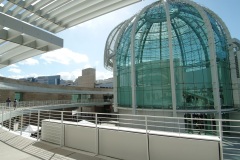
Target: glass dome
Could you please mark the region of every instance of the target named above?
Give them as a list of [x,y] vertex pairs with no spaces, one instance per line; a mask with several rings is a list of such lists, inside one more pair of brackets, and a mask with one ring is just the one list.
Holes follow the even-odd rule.
[[[178,0],[164,1],[160,0],[146,7],[137,14],[119,25],[112,31],[107,40],[105,50],[105,67],[112,69],[116,64],[117,88],[117,93],[118,105],[122,107],[131,107],[132,103],[132,92],[136,91],[136,104],[137,108],[172,109],[174,105],[173,101],[175,101],[176,109],[212,109],[216,108],[214,97],[214,86],[216,82],[219,89],[218,97],[222,107],[232,107],[233,103],[231,81],[228,43],[227,34],[219,18],[211,11],[193,2],[183,1]],[[217,81],[213,81],[213,66],[216,65],[216,76]],[[134,63],[134,74],[132,67],[132,63]],[[136,84],[132,85],[134,78]],[[211,32],[213,37],[211,38]]]

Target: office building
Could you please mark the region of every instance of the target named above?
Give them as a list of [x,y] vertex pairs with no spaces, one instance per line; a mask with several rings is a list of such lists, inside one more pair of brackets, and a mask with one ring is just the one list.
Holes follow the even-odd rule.
[[83,69],[82,72],[82,76],[79,76],[75,81],[76,85],[80,87],[94,88],[95,87],[96,75],[96,69],[94,68],[85,68],[87,69]]

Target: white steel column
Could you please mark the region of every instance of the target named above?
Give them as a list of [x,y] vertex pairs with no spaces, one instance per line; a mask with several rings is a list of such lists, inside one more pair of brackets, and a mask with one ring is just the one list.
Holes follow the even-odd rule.
[[138,17],[137,20],[135,20],[132,30],[131,41],[131,48],[130,46],[131,54],[131,80],[132,96],[132,114],[136,114],[136,80],[135,65],[135,36],[136,28],[138,20]]
[[[236,78],[236,82],[235,80],[234,82],[232,78],[233,91],[234,105],[234,106],[238,108],[240,108],[240,96],[239,85],[239,81],[237,77]],[[237,52],[236,50],[236,54],[238,63],[238,68],[240,69],[240,51],[239,49]],[[239,70],[238,69],[238,74],[240,74],[240,70]],[[236,69],[234,70],[236,71]],[[236,72],[234,73],[236,74]]]
[[116,55],[112,58],[113,62],[113,90],[114,100],[113,104],[114,112],[118,112],[118,107],[117,109],[118,105],[118,101],[117,103],[118,98],[116,97],[118,97],[117,90],[117,85],[118,87],[117,82],[117,77],[118,73],[117,70]]
[[168,1],[165,1],[164,3],[166,14],[167,23],[168,31],[168,41],[169,45],[168,43],[169,49],[170,69],[171,83],[171,87],[172,101],[173,117],[177,117],[176,108],[176,95],[175,78],[174,69],[173,54],[172,37],[172,28],[170,16],[169,10],[169,6]]
[[136,114],[136,84],[135,62],[135,40],[136,30],[139,19],[142,14],[143,13],[149,8],[153,6],[153,4],[148,6],[147,6],[141,10],[141,12],[137,14],[137,15],[134,21],[131,33],[131,44],[130,48],[131,58],[131,80],[132,96],[132,114]]
[[197,9],[203,20],[205,25],[208,38],[208,42],[210,59],[211,73],[212,83],[214,102],[214,108],[217,110],[218,114],[218,118],[221,119],[221,105],[219,89],[218,71],[216,59],[216,51],[215,44],[214,33],[209,19],[206,13],[203,8],[194,2],[193,1],[183,0],[184,1],[192,6]]
[[218,16],[212,11],[207,8],[204,8],[222,25],[223,30],[226,35],[227,40],[228,44],[229,54],[230,67],[231,71],[231,77],[232,83],[233,95],[234,105],[240,106],[239,94],[238,85],[238,81],[236,73],[236,67],[234,61],[235,63],[235,57],[233,49],[233,41],[231,37],[231,35],[226,25],[219,16]]
[[106,44],[105,50],[105,54],[108,53],[106,54],[108,55],[104,55],[104,65],[108,67],[109,59],[112,59],[113,65],[113,90],[114,100],[113,104],[114,112],[118,112],[118,101],[117,103],[118,97],[117,91],[118,83],[117,78],[118,74],[117,65],[117,53],[113,53],[109,54],[109,50],[116,52],[117,51],[117,47],[119,43],[120,39],[120,38],[128,25],[132,19],[133,17],[129,19],[130,20],[124,22],[119,25],[110,33],[108,39],[106,40],[111,40],[109,39],[113,32],[114,31],[116,32],[114,36],[115,37],[116,35],[113,51],[110,47],[113,42],[114,42],[114,38],[112,38],[110,44]]
[[[114,55],[113,60],[113,64],[114,80],[114,90],[113,88],[114,96],[114,112],[118,112],[118,104],[117,99],[118,101],[117,88],[118,84],[117,83],[118,70],[117,69],[117,59],[116,55],[117,56],[115,52]],[[117,36],[116,41],[114,45],[114,51],[117,51],[117,48],[119,44],[120,40],[120,39],[122,36],[122,35],[127,27],[128,27],[129,24],[135,16],[132,16],[129,20],[125,21],[120,27],[121,28]]]
[[195,3],[196,2],[188,1],[188,3],[197,9],[203,20],[206,27],[207,34],[208,38],[208,44],[209,48],[211,72],[212,82],[213,93],[214,101],[214,107],[217,111],[218,112],[217,119],[219,119],[219,129],[220,147],[220,154],[221,160],[223,160],[223,154],[222,135],[222,123],[221,104],[219,88],[218,70],[217,66],[216,57],[216,52],[214,34],[213,29],[207,14],[202,7]]

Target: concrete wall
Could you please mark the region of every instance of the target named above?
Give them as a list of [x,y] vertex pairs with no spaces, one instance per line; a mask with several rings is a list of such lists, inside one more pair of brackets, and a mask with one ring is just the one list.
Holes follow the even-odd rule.
[[[37,93],[27,92],[23,92],[22,96],[22,101],[35,101],[52,100],[71,100],[71,95],[65,94],[59,94],[43,93]],[[14,101],[15,97],[15,93],[14,91],[4,90],[0,90],[0,103],[4,103],[8,97],[12,100],[10,101]]]
[[51,122],[47,120],[44,120],[43,122],[42,120],[41,136],[41,140],[52,143],[59,145],[64,143],[64,139],[60,138],[64,136],[64,126],[63,129],[61,123],[55,122],[53,121]]
[[166,160],[219,160],[219,143],[212,141],[201,140],[182,138],[170,137],[155,135],[149,135],[149,143],[150,159],[153,160],[161,160],[159,159]]
[[49,100],[71,100],[71,95],[62,94],[58,94],[42,93],[36,93],[24,92],[23,95],[23,101],[30,101],[28,100],[34,101]]
[[71,148],[77,149],[80,150],[94,153],[96,149],[96,129],[91,127],[77,126],[71,125],[67,125],[66,123],[65,128],[65,146]]
[[[10,97],[11,100],[14,100],[15,96],[15,92],[19,92],[24,94],[21,95],[23,95],[22,100],[25,101],[45,100],[71,100],[71,94],[67,94],[61,93],[62,94],[56,93],[48,93],[28,92],[24,92],[12,90],[11,89],[7,90],[1,90],[0,88],[0,103],[3,102],[5,102],[8,97]],[[27,86],[25,87],[31,86],[44,88],[49,89],[63,89],[67,91],[68,90],[77,90],[82,91],[80,90],[89,91],[112,91],[112,89],[94,88],[87,88],[87,86],[83,87],[75,86],[70,86],[52,85],[42,84],[34,82],[28,82],[12,79],[7,78],[3,77],[0,77],[0,84],[1,82],[17,84]],[[103,99],[103,95],[99,94],[94,94],[96,95],[91,95],[91,99]]]
[[8,97],[12,100],[14,100],[15,96],[15,92],[14,91],[6,90],[0,90],[0,103],[5,102],[6,102],[6,101]]
[[93,68],[86,68],[88,69],[83,69],[82,72],[82,76],[80,76],[76,79],[76,83],[78,86],[83,87],[93,88],[95,87],[96,75],[96,70]]
[[146,135],[144,134],[136,133],[132,132],[120,131],[105,129],[100,129],[99,132],[99,154],[102,155],[119,159],[128,160],[147,160],[147,146]]

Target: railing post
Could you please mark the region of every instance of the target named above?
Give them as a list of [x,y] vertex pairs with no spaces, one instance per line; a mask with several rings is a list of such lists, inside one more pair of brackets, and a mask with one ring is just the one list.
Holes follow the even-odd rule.
[[221,153],[220,154],[221,158],[220,156],[221,160],[225,160],[223,158],[223,141],[222,143],[223,139],[222,141],[223,136],[222,127],[222,119],[218,119],[219,125],[219,132],[220,146],[220,151]]
[[146,139],[147,153],[147,160],[150,160],[149,147],[149,142],[148,129],[147,116],[145,116],[145,125],[146,135]]
[[96,147],[95,145],[96,149],[96,154],[97,156],[99,151],[98,146],[98,137],[99,139],[98,134],[98,128],[97,124],[98,120],[97,122],[98,118],[98,116],[96,112],[95,114],[95,120],[96,134]]
[[11,111],[9,111],[9,132],[11,128]]
[[178,119],[178,125],[179,137],[180,135],[181,130],[180,127],[179,117]]
[[23,121],[23,109],[22,109],[21,122],[20,135],[22,135],[22,131]]
[[38,114],[37,125],[37,140],[39,140],[39,133],[40,119],[40,110],[38,110]]
[[60,143],[60,147],[63,147],[64,143],[63,145],[64,139],[64,132],[63,119],[63,111],[61,111],[61,132]]
[[4,107],[2,105],[2,126],[3,128],[4,118]]

